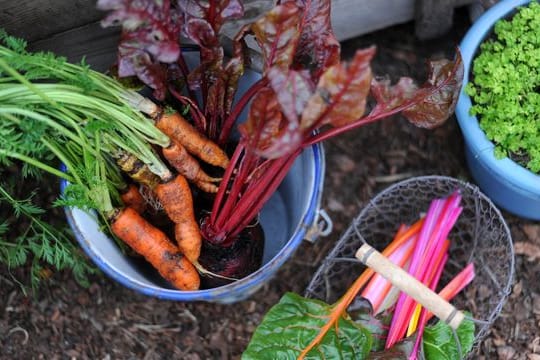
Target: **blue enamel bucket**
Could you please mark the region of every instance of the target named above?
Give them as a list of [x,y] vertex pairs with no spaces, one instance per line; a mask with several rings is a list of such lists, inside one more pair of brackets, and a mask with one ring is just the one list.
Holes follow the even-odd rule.
[[[248,276],[231,284],[211,289],[194,291],[182,291],[174,289],[158,276],[145,270],[147,266],[121,252],[114,240],[102,232],[93,214],[74,208],[66,208],[67,219],[80,245],[95,264],[106,274],[124,286],[143,294],[169,300],[186,301],[202,301],[222,303],[232,303],[246,299],[264,285],[293,254],[306,236],[313,241],[313,229],[319,228],[318,223],[323,186],[325,167],[323,148],[319,143],[307,149],[298,157],[281,185],[262,210],[260,220],[265,236],[265,244],[262,267]],[[257,73],[249,69],[243,77],[239,90],[240,95],[246,86],[254,82],[261,76]],[[62,192],[67,184],[62,183]]]
[[[500,207],[516,215],[533,220],[540,220],[540,176],[535,174],[508,158],[497,159],[494,154],[494,144],[489,141],[480,127],[476,117],[469,114],[472,105],[470,97],[462,89],[456,109],[456,115],[465,140],[466,157],[469,169],[474,179],[484,193],[488,196]],[[524,0],[509,0],[500,2],[491,8],[478,19],[469,30],[461,43],[460,47],[465,68],[464,86],[468,81],[469,74],[477,49],[485,38],[490,35],[492,28],[497,21],[514,12],[517,6],[525,5],[530,1]]]

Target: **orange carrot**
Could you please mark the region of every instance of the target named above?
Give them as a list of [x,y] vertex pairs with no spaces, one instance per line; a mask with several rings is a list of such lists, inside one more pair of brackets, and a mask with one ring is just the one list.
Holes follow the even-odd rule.
[[164,209],[168,216],[175,224],[175,236],[180,250],[191,262],[196,263],[199,256],[202,240],[199,227],[194,214],[192,194],[186,179],[181,175],[177,175],[174,179],[156,186],[154,190]]
[[170,146],[162,149],[162,153],[169,163],[171,165],[181,174],[191,181],[202,190],[207,192],[216,193],[219,188],[215,185],[211,183],[215,182],[219,182],[220,178],[214,178],[205,173],[196,159],[191,156],[185,148],[179,143],[173,140]]
[[126,190],[121,194],[121,198],[124,205],[133,209],[141,215],[146,209],[146,201],[140,193],[138,187],[131,183]]
[[152,225],[139,214],[134,209],[127,207],[114,216],[111,222],[111,228],[114,234],[122,240],[134,250],[141,255],[158,270],[160,274],[174,286],[181,290],[197,290],[200,285],[200,280],[198,272],[193,265],[178,249],[167,237],[163,232]]
[[132,154],[127,153],[123,153],[115,159],[117,164],[120,168],[123,171],[131,177],[132,179],[141,184],[144,184],[152,188],[159,182],[159,177],[151,171],[149,167]]
[[195,222],[195,227],[191,221],[185,221],[184,223],[175,223],[175,236],[177,244],[181,252],[193,263],[197,265],[201,250],[202,241],[199,228]]
[[202,160],[212,165],[218,166],[225,169],[229,162],[228,156],[220,147],[205,137],[183,118],[178,112],[170,113],[163,111],[161,115],[155,121],[156,127],[172,139],[184,146],[189,153],[193,154]]

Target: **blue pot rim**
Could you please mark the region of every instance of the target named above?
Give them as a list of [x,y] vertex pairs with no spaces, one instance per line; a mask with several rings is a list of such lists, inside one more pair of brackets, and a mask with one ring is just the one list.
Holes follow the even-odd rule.
[[509,180],[513,185],[523,191],[535,194],[540,194],[540,175],[537,175],[508,158],[497,159],[494,154],[495,145],[488,139],[479,125],[478,119],[469,113],[472,103],[471,99],[465,92],[465,86],[468,82],[470,69],[477,49],[490,32],[497,21],[514,11],[516,7],[527,4],[531,0],[506,0],[498,3],[487,11],[471,26],[460,45],[461,54],[463,58],[464,68],[464,76],[463,87],[456,108],[456,116],[467,145],[475,156],[481,158],[486,165],[497,175]]
[[[78,242],[85,252],[100,269],[114,280],[126,287],[146,295],[168,300],[189,301],[228,302],[235,301],[235,298],[243,298],[242,294],[253,292],[253,289],[261,285],[273,275],[295,251],[302,241],[309,226],[315,221],[320,205],[322,196],[325,166],[324,152],[322,144],[314,144],[311,148],[313,152],[314,170],[314,187],[310,197],[307,210],[292,236],[274,258],[252,274],[236,282],[216,288],[193,291],[184,291],[161,288],[150,288],[119,273],[92,250],[81,231],[77,226],[71,208],[65,208],[67,220]],[[68,183],[63,179],[60,186],[62,193]]]

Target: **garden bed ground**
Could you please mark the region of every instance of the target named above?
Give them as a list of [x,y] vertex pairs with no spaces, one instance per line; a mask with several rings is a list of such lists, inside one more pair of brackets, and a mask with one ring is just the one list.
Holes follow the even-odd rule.
[[[444,126],[432,132],[414,128],[401,119],[389,119],[326,143],[327,170],[323,205],[334,221],[335,231],[330,237],[320,239],[315,245],[304,244],[279,272],[276,278],[266,285],[250,299],[234,305],[168,302],[146,297],[124,288],[103,275],[93,277],[90,288],[81,288],[67,272],[56,273],[46,282],[36,297],[25,297],[12,277],[24,278],[26,268],[11,273],[5,268],[0,268],[0,359],[7,359],[237,359],[246,346],[255,328],[266,311],[287,291],[303,292],[316,268],[366,201],[380,190],[394,182],[414,175],[439,174],[470,180],[465,164],[461,135],[455,119],[451,118]],[[517,253],[515,286],[509,300],[487,339],[482,343],[477,359],[540,359],[540,242],[540,223],[524,221],[505,213],[513,236]],[[419,42],[413,38],[413,24],[394,27],[344,43],[344,56],[350,56],[356,48],[373,44],[379,46],[373,69],[377,74],[406,75],[423,80],[425,58],[450,55],[470,24],[466,12],[462,9],[456,13],[454,28],[448,36],[427,42]]]

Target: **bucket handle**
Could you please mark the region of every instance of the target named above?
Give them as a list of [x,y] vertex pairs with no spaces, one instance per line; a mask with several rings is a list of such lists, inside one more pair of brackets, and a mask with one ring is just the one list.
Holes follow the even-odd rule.
[[333,228],[333,223],[330,217],[327,212],[323,209],[318,209],[313,225],[308,228],[304,237],[304,240],[309,241],[307,242],[313,243],[321,236],[328,236],[332,232]]
[[356,253],[356,258],[389,281],[400,290],[404,292],[431,312],[440,319],[446,322],[452,329],[456,330],[465,317],[464,314],[444,299],[401,268],[393,263],[387,258],[368,244],[363,244]]

